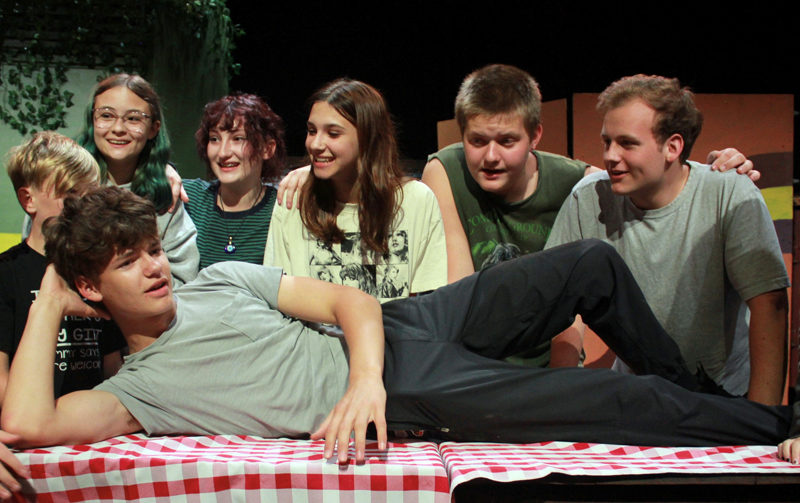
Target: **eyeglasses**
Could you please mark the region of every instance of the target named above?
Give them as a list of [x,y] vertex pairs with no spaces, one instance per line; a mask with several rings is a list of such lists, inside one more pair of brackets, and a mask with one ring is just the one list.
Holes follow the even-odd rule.
[[[151,119],[151,115],[145,113],[137,110],[128,110],[122,117],[123,125],[130,133],[143,133],[146,127],[146,120]],[[107,129],[113,126],[120,117],[113,108],[104,107],[92,109],[94,124],[97,129]]]

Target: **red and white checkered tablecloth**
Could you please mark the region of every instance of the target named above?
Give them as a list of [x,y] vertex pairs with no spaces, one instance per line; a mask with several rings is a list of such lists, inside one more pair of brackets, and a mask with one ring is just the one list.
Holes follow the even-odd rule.
[[[29,467],[32,475],[24,492],[26,499],[44,502],[57,501],[114,501],[135,500],[143,502],[170,501],[204,502],[231,501],[321,501],[366,502],[399,501],[446,502],[450,500],[448,478],[436,444],[428,442],[390,443],[389,451],[378,451],[376,442],[367,442],[367,462],[358,466],[353,462],[341,467],[335,462],[327,462],[322,458],[323,442],[260,438],[247,436],[174,437],[149,438],[141,434],[118,437],[95,444],[32,449],[16,453],[20,460]],[[18,501],[25,501],[23,495],[17,495]]]
[[499,482],[507,482],[538,479],[556,473],[578,476],[606,476],[672,474],[696,475],[746,473],[796,474],[800,484],[800,467],[778,459],[776,446],[741,446],[668,448],[561,442],[548,442],[529,444],[460,443],[444,442],[439,447],[447,468],[452,491],[459,484],[478,478],[483,478]]

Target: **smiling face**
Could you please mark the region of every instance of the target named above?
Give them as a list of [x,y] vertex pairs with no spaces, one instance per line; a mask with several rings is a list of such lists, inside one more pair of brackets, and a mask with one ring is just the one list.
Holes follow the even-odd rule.
[[344,202],[353,202],[351,193],[358,176],[358,162],[359,150],[358,133],[356,127],[341,115],[336,109],[326,102],[318,101],[312,107],[307,124],[307,135],[305,143],[306,148],[311,158],[311,166],[315,177],[331,181],[340,201],[345,197]]
[[89,300],[103,303],[114,319],[120,323],[132,320],[140,322],[164,315],[171,315],[174,311],[174,301],[172,295],[172,283],[169,264],[158,238],[154,237],[134,248],[117,251],[96,280],[81,278],[77,281],[78,291]]
[[94,141],[98,150],[102,155],[112,173],[116,168],[129,169],[135,168],[138,159],[148,140],[155,138],[161,123],[146,117],[140,130],[133,130],[126,127],[122,118],[130,111],[140,112],[150,116],[152,112],[148,103],[125,86],[117,86],[109,89],[95,97],[93,108],[107,110],[120,118],[104,128],[96,119],[94,125]]
[[662,143],[657,140],[652,130],[656,119],[656,111],[640,99],[632,99],[606,113],[603,122],[602,136],[604,148],[604,165],[610,179],[612,189],[616,194],[629,196],[635,205],[643,209],[652,209],[662,207],[672,201],[680,192],[685,182],[684,174],[688,177],[688,170],[682,170],[679,158],[683,145],[681,135],[673,135]]
[[535,158],[531,153],[540,139],[542,128],[538,126],[532,138],[525,129],[522,117],[518,114],[503,114],[501,115],[479,115],[469,118],[463,133],[463,141],[466,160],[469,172],[482,189],[501,198],[507,202],[520,201],[531,195],[535,187],[533,183],[533,175],[536,171]]
[[252,146],[248,140],[241,120],[236,120],[230,130],[223,130],[218,127],[210,129],[208,143],[206,149],[210,167],[213,173],[223,186],[239,186],[245,190],[261,184],[261,175],[262,161],[270,158],[275,146],[274,141],[269,144],[272,148],[261,156],[254,156]]

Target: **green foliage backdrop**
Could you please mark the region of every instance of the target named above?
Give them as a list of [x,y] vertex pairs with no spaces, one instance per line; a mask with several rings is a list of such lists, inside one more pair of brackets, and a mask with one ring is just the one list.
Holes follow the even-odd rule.
[[67,69],[71,67],[96,68],[107,74],[123,71],[139,73],[153,82],[162,95],[169,96],[163,88],[186,87],[188,83],[203,82],[205,93],[212,97],[227,91],[228,76],[239,69],[231,57],[235,39],[242,31],[232,22],[225,0],[148,0],[109,2],[105,0],[1,0],[0,8],[0,120],[25,136],[30,131],[64,128],[65,110],[73,105],[73,94],[63,88],[67,80]]

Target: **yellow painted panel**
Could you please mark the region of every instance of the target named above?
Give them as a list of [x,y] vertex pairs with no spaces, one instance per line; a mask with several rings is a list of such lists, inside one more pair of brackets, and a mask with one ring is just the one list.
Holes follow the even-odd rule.
[[792,211],[792,204],[793,190],[791,186],[780,186],[767,188],[761,190],[762,194],[770,212],[772,220],[791,220],[793,216]]
[[21,242],[21,235],[18,233],[0,233],[0,252],[2,252]]

